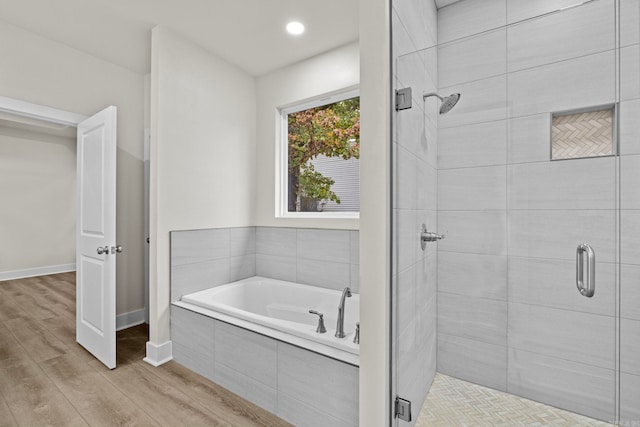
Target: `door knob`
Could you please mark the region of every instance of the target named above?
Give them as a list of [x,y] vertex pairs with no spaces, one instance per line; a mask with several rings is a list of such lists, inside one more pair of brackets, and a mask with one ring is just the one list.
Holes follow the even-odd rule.
[[118,253],[122,253],[123,251],[123,247],[120,245],[116,245],[118,246],[112,246],[111,249],[111,253],[113,254]]
[[100,255],[104,254],[108,255],[109,253],[109,247],[107,246],[103,246],[105,247],[98,247],[97,249],[97,253]]

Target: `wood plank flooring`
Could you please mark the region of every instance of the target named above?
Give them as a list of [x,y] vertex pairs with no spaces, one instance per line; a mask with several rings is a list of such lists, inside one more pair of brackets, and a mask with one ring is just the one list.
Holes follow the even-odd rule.
[[75,342],[75,272],[54,275],[0,282],[0,427],[11,426],[210,426],[240,427],[249,426],[286,426],[290,425],[277,417],[176,363],[171,362],[156,368],[142,361],[148,336],[146,324],[119,332],[117,336],[117,369],[110,371]]

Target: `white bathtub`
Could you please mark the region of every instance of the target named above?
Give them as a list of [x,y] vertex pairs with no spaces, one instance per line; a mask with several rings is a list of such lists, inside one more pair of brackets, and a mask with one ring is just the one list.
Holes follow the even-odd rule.
[[[345,338],[338,339],[334,337],[337,320],[338,307],[342,292],[256,276],[250,278],[182,296],[179,305],[187,308],[191,305],[209,310],[214,313],[211,317],[216,317],[215,312],[238,319],[320,344],[355,355],[359,355],[359,345],[353,343],[356,323],[359,315],[359,295],[354,293],[351,298],[346,298],[344,324]],[[316,333],[318,316],[309,314],[310,309],[323,313],[327,332],[322,334]],[[331,352],[319,351],[320,352],[335,357]],[[253,329],[263,334],[263,330]],[[282,336],[270,335],[278,338]],[[246,325],[235,323],[241,326]]]

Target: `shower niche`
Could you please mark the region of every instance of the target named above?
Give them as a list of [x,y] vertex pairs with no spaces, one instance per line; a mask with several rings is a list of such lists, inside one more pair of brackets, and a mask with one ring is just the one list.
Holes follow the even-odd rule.
[[617,155],[616,133],[616,105],[608,105],[608,106],[562,112],[552,113],[551,124],[551,160],[561,160],[608,156]]

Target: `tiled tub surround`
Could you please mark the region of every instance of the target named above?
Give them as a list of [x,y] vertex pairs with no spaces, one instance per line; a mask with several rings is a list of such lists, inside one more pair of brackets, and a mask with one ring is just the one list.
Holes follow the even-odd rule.
[[[611,422],[615,417],[616,357],[616,262],[620,261],[620,420],[639,420],[640,366],[636,361],[640,345],[639,295],[636,285],[639,279],[640,191],[637,185],[640,167],[640,134],[636,119],[640,113],[640,25],[640,3],[635,0],[620,0],[620,46],[615,45],[615,0],[597,0],[575,8],[514,24],[560,6],[557,2],[539,2],[527,0],[465,0],[439,10],[438,30],[440,41],[437,58],[440,93],[463,93],[459,105],[438,120],[438,229],[449,233],[438,245],[438,371],[454,376]],[[616,103],[616,53],[620,54],[620,156],[550,162],[550,113]],[[575,287],[575,246],[584,239],[595,248],[597,258],[596,295],[590,300],[579,295]],[[617,256],[616,219],[617,215],[616,174],[620,171],[620,252]]]

